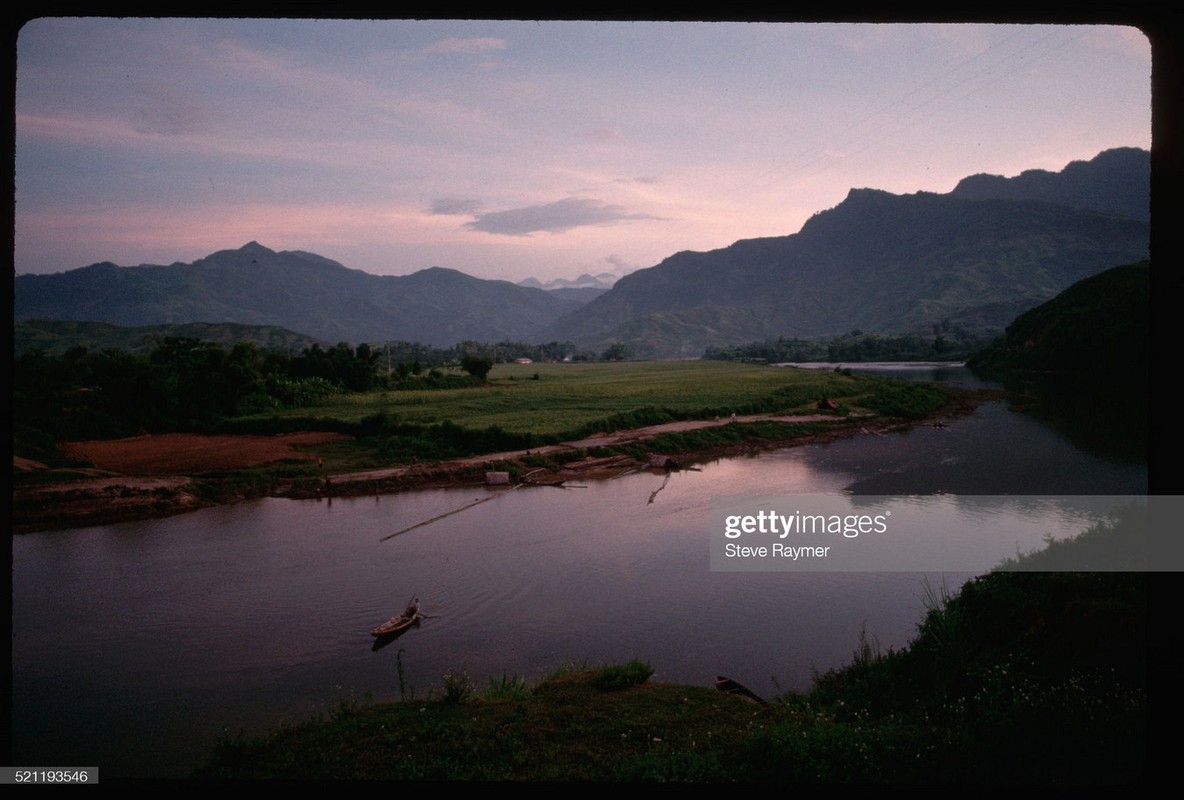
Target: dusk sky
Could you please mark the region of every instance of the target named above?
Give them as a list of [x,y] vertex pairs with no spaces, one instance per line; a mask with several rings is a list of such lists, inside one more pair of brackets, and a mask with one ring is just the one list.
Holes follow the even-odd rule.
[[1011,176],[1030,168],[1056,170],[1115,146],[1151,146],[1151,48],[1135,28],[1092,26],[714,23],[116,19],[35,19],[20,31],[17,51],[15,273],[57,273],[103,260],[123,264],[186,262],[254,240],[274,250],[306,250],[374,274],[403,275],[432,266],[451,267],[484,279],[548,279],[650,267],[676,251],[723,248],[739,239],[795,233],[812,214],[837,205],[854,186],[901,193],[950,191],[961,177],[982,172]]

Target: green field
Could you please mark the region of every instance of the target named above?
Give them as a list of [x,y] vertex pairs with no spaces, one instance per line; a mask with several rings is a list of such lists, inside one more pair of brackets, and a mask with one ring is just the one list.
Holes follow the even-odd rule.
[[611,417],[644,409],[664,409],[679,418],[726,416],[731,413],[769,413],[812,410],[819,399],[829,397],[842,401],[870,391],[869,381],[828,371],[787,368],[710,361],[672,362],[641,362],[549,364],[497,364],[490,373],[488,386],[474,388],[376,392],[332,397],[315,407],[282,412],[277,416],[306,417],[312,410],[314,415],[352,422],[380,413],[407,423],[429,424],[448,421],[473,431],[496,426],[507,432],[556,436]]

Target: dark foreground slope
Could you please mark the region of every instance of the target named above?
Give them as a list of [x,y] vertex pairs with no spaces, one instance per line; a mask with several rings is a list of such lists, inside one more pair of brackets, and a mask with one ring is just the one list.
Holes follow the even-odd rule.
[[1107,375],[1109,380],[1146,384],[1150,330],[1150,262],[1144,262],[1116,267],[1076,283],[1049,301],[1020,315],[1006,329],[1005,333],[989,347],[968,361],[968,365],[981,373],[997,375],[1020,372],[1050,373],[1087,378]]
[[1085,450],[1107,457],[1134,462],[1146,461],[1149,452],[1150,418],[1151,282],[1149,261],[1112,269],[1074,284],[1051,300],[1019,316],[993,344],[966,362],[976,373],[1002,382],[1007,388],[1027,398],[1031,410]]

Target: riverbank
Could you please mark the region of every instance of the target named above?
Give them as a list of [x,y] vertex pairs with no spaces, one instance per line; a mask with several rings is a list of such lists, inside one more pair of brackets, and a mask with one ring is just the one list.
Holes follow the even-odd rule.
[[946,404],[919,419],[908,420],[867,413],[748,414],[709,420],[683,420],[606,433],[543,447],[361,470],[335,469],[329,454],[334,447],[348,446],[354,437],[332,432],[305,432],[270,436],[173,434],[62,444],[63,453],[89,467],[56,469],[14,456],[13,533],[70,528],[163,517],[262,496],[309,498],[384,494],[419,488],[481,485],[494,481],[517,485],[562,485],[580,481],[608,479],[640,470],[667,472],[719,459],[864,435],[882,435],[920,425],[945,425],[945,420],[973,412],[979,403],[1000,397],[999,392],[953,392]]
[[874,419],[872,415],[842,418],[831,415],[815,414],[794,416],[748,415],[712,421],[686,420],[606,433],[554,445],[447,460],[331,475],[318,484],[293,484],[277,488],[276,495],[293,497],[356,496],[413,488],[514,484],[561,486],[574,481],[610,479],[641,470],[675,471],[725,457],[733,457],[779,447],[799,446],[867,432]]
[[[1033,783],[1092,785],[1134,782],[1149,768],[1146,730],[1147,580],[1138,573],[1064,573],[994,572],[971,581],[955,594],[932,590],[914,640],[901,650],[882,650],[873,638],[859,637],[849,665],[817,675],[810,691],[760,699],[710,688],[652,682],[650,665],[638,660],[622,665],[560,667],[534,685],[518,676],[483,677],[452,671],[422,695],[400,682],[401,701],[372,705],[343,702],[334,714],[251,739],[243,735],[224,735],[199,778],[381,780],[980,784]],[[1120,542],[1131,535],[1122,518],[1093,527],[1091,535]]]
[[[802,695],[762,704],[704,687],[651,683],[613,692],[596,688],[596,669],[559,675],[531,688],[509,679],[451,690],[460,698],[449,701],[443,689],[434,697],[375,706],[342,706],[332,719],[295,726],[259,739],[225,736],[196,778],[233,780],[454,781],[799,784],[923,784],[984,785],[997,783],[1099,785],[1133,782],[1141,778],[1145,748],[1141,694],[1109,685],[1097,696],[1059,684],[1046,689],[1020,674],[961,704],[968,718],[960,721],[955,697],[934,713],[874,714],[836,699],[823,706]],[[1069,710],[1054,703],[1067,697],[1075,703]],[[1042,694],[1019,699],[1007,690]],[[1000,703],[999,711],[988,707],[987,699]]]

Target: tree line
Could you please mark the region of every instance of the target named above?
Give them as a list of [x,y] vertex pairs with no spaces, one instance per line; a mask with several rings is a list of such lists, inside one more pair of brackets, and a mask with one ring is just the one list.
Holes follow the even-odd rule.
[[850,362],[927,360],[950,361],[963,360],[981,349],[987,341],[948,321],[933,324],[933,334],[877,334],[854,330],[849,333],[824,339],[811,340],[783,337],[776,339],[726,347],[708,347],[704,358],[720,360],[763,361],[771,363],[802,362]]
[[365,344],[352,348],[343,343],[326,350],[315,344],[296,355],[276,350],[263,350],[253,343],[241,342],[228,349],[214,342],[178,337],[165,339],[145,354],[116,349],[96,351],[74,346],[58,357],[35,349],[14,360],[14,419],[19,429],[35,430],[55,438],[99,438],[177,430],[197,430],[219,419],[286,407],[308,405],[333,392],[366,391],[374,387],[377,354]]
[[493,344],[466,341],[446,349],[403,341],[380,345],[340,343],[326,349],[315,343],[296,354],[282,349],[266,349],[245,340],[228,348],[218,343],[185,337],[166,337],[149,349],[135,352],[112,348],[92,350],[76,345],[58,356],[34,349],[14,359],[14,431],[21,441],[110,438],[148,433],[205,430],[228,418],[314,405],[331,394],[385,390],[451,388],[481,385],[494,364],[524,358],[537,361],[594,360],[593,355],[579,352],[570,342],[537,344],[504,341]]

